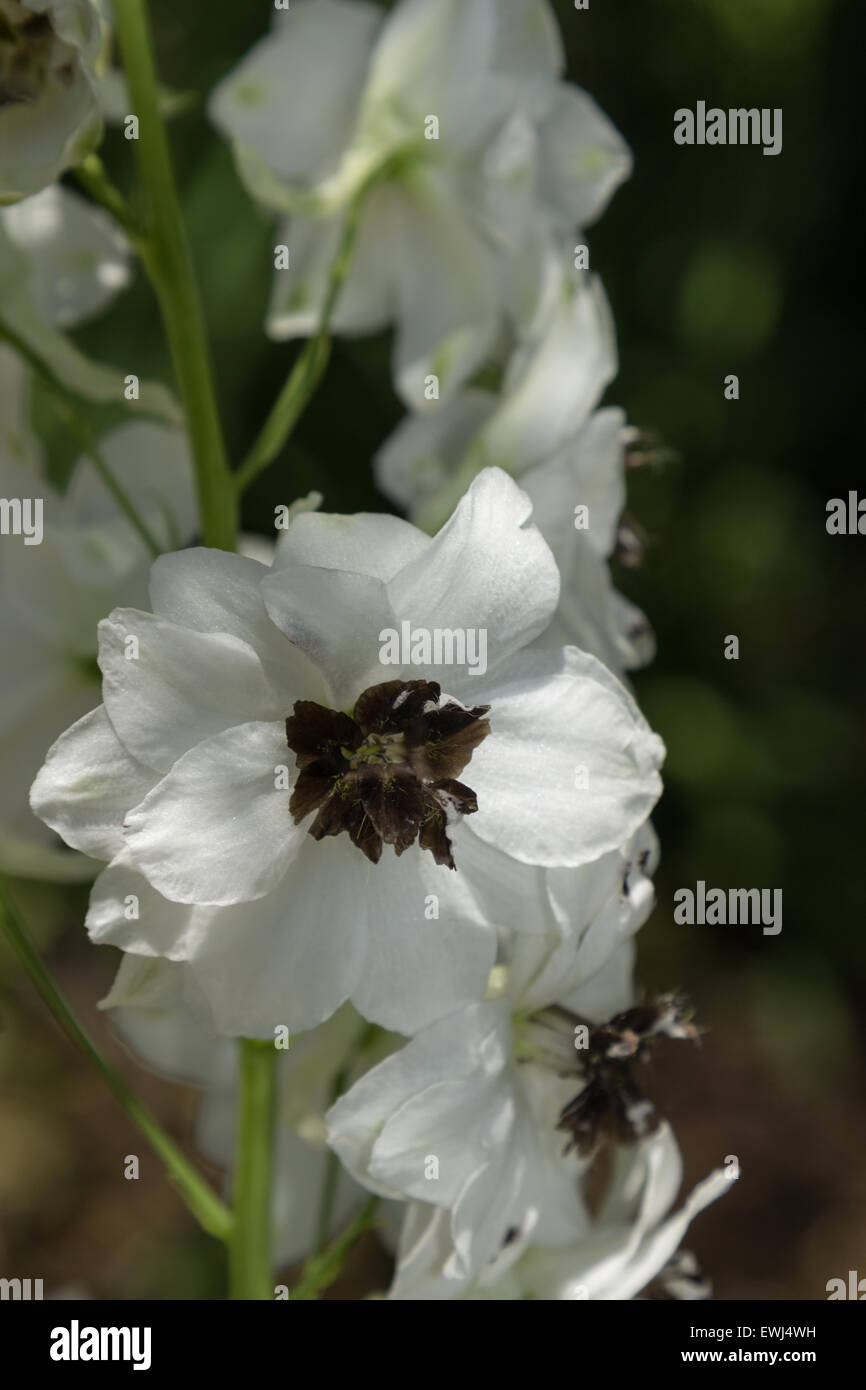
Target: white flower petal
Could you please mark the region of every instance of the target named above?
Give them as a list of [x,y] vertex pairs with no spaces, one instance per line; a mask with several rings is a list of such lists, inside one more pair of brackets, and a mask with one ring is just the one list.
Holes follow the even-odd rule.
[[353,0],[317,0],[313,3],[294,4],[269,35],[260,41],[216,88],[209,103],[209,113],[216,126],[238,144],[245,157],[242,166],[253,192],[271,202],[272,185],[307,187],[335,168],[353,128],[366,76],[370,49],[383,17],[378,6]]
[[383,582],[371,576],[305,565],[288,564],[262,581],[262,593],[269,615],[278,628],[315,663],[327,681],[334,704],[343,709],[351,709],[361,691],[396,673],[380,664],[380,632],[397,624]]
[[67,80],[62,83],[49,78],[33,101],[5,102],[0,111],[0,201],[9,202],[26,197],[51,184],[67,169],[80,162],[98,143],[102,133],[102,121],[91,85],[81,68],[76,64]]
[[104,708],[100,706],[79,720],[60,737],[50,750],[32,788],[31,803],[33,810],[71,846],[98,859],[111,860],[123,846],[121,825],[126,812],[141,801],[157,780],[153,771],[130,756],[116,735]]
[[561,84],[556,99],[540,129],[541,169],[541,194],[553,214],[567,226],[587,227],[600,216],[618,186],[630,175],[632,164],[630,151],[622,136],[589,95],[577,86]]
[[170,901],[157,891],[138,868],[125,841],[117,856],[95,881],[85,922],[91,939],[99,944],[110,944],[137,956],[162,958],[171,962],[183,962],[191,958],[206,937],[217,908],[197,907]]
[[286,716],[285,705],[268,682],[256,653],[246,642],[224,633],[200,633],[138,610],[117,609],[99,625],[99,662],[103,675],[103,699],[113,726],[128,750],[141,761],[160,771],[167,771],[183,753],[213,735],[234,726]]
[[[569,558],[576,545],[588,544],[599,557],[608,557],[614,547],[618,522],[626,502],[624,446],[625,415],[620,409],[609,407],[595,411],[567,445],[540,464],[521,473],[520,484],[532,499],[535,518],[564,572],[569,572]],[[583,531],[575,526],[575,507],[586,506],[589,525]]]
[[377,485],[385,495],[404,508],[426,528],[433,508],[437,518],[444,505],[443,494],[474,436],[496,408],[498,398],[489,391],[468,389],[461,392],[435,412],[422,415],[407,414],[374,457],[374,472]]
[[365,100],[370,120],[383,119],[382,112],[398,110],[411,130],[412,121],[423,132],[423,121],[428,112],[452,113],[466,103],[466,98],[491,63],[495,34],[495,5],[489,0],[403,0],[389,12],[373,54]]
[[500,407],[483,429],[474,447],[487,463],[497,464],[518,475],[543,460],[581,429],[604,389],[616,374],[617,360],[612,314],[600,281],[596,276],[576,286],[564,276],[553,312],[543,334],[511,357],[503,387]]
[[277,768],[287,763],[284,723],[253,722],[229,729],[198,744],[177,761],[169,773],[126,818],[126,838],[136,864],[160,892],[175,902],[226,905],[264,897],[282,878],[306,831],[295,825],[288,808],[289,792],[275,787]]
[[386,583],[400,570],[426,553],[431,543],[429,537],[408,522],[386,514],[364,513],[345,515],[310,512],[296,516],[280,542],[273,566],[275,572],[290,564],[302,564],[369,575]]
[[[394,613],[414,626],[445,629],[485,629],[488,670],[493,670],[547,626],[557,603],[560,581],[553,557],[537,529],[531,522],[529,501],[512,480],[499,470],[487,469],[477,477],[450,520],[420,558],[400,571],[388,586]],[[448,689],[453,693],[471,691],[476,677],[468,677],[452,666],[447,673]],[[447,681],[442,668],[429,667],[431,678]]]
[[[418,1182],[425,1200],[447,1205],[458,1196],[467,1175],[483,1160],[494,1138],[477,1116],[485,1110],[487,1096],[495,1099],[510,1044],[507,1007],[501,1004],[477,1004],[439,1021],[366,1074],[332,1106],[327,1115],[329,1143],[359,1182],[387,1196],[405,1196],[403,1181]],[[461,1115],[476,1127],[477,1152],[461,1139],[458,1128],[445,1134],[415,1102],[430,1088],[445,1085],[460,1108],[461,1085],[476,1101],[475,1114]],[[415,1169],[401,1158],[407,1127],[433,1143],[424,1150],[440,1158],[441,1183],[425,1181],[423,1162]],[[404,1121],[398,1118],[404,1105],[413,1106]],[[388,1139],[382,1137],[389,1124],[396,1124]]]
[[322,684],[317,672],[298,650],[292,646],[270,619],[263,600],[261,583],[271,571],[267,566],[251,558],[214,549],[198,548],[160,556],[153,564],[150,575],[150,592],[154,613],[180,627],[203,633],[228,634],[253,647],[272,686],[284,698],[287,712],[296,698],[322,699]]
[[[137,421],[114,428],[99,438],[99,450],[114,476],[161,545],[174,547],[187,543],[199,526],[189,447],[184,431],[152,421]],[[89,458],[83,456],[74,469],[66,495],[66,518],[69,525],[82,526],[115,524],[128,548],[138,535],[123,515]]]
[[[435,864],[430,854],[414,846],[398,859],[388,848],[378,865],[365,864],[353,846],[353,852],[366,871],[357,891],[367,913],[367,946],[358,983],[351,994],[354,1004],[365,1017],[385,1027],[410,1035],[451,1011],[482,998],[496,954],[496,935],[472,897],[473,883],[466,875]],[[430,918],[427,911],[434,902],[438,917]]]
[[[350,263],[330,319],[331,331],[345,335],[368,334],[382,330],[393,316],[394,294],[392,281],[395,257],[400,251],[398,205],[394,190],[386,183],[369,190],[361,210]],[[348,213],[341,211],[326,219],[312,218],[296,213],[278,230],[276,243],[289,247],[289,268],[275,272],[266,319],[266,333],[278,341],[317,332],[327,296],[333,267],[343,238]]]
[[217,910],[191,964],[196,977],[209,999],[219,1031],[238,1036],[273,1037],[276,1025],[287,1025],[293,1033],[309,1029],[333,1015],[353,991],[363,964],[367,941],[367,926],[363,898],[365,860],[346,836],[318,842],[306,837],[282,881],[266,896],[251,903]]
[[440,401],[446,399],[483,360],[495,336],[500,312],[489,247],[476,235],[456,196],[443,177],[429,173],[405,183],[401,213],[400,248],[401,262],[397,268],[397,330],[394,355],[394,372],[397,388],[405,403],[414,410],[435,409],[438,401],[430,402],[426,393],[429,378],[436,377]]
[[557,78],[564,68],[565,60],[561,37],[555,17],[547,0],[495,0],[497,26],[495,60],[496,68],[526,78]]
[[107,214],[70,189],[57,184],[0,211],[0,226],[15,247],[26,257],[29,273],[29,288],[37,311],[48,323],[58,327],[72,327],[102,310],[118,292],[130,284],[130,249],[126,238]]
[[491,732],[472,754],[470,782],[478,797],[479,809],[470,819],[473,833],[522,862],[555,867],[587,863],[621,844],[647,817],[662,789],[657,770],[664,752],[660,738],[652,733],[630,696],[598,661],[572,647],[555,652],[535,650],[516,654],[502,678],[485,684],[484,699],[491,704]]

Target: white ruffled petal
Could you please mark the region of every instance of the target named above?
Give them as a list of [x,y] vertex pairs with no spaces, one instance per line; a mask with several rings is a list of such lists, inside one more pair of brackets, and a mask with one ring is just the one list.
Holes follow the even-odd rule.
[[175,902],[221,905],[252,901],[270,892],[283,877],[306,831],[294,824],[289,808],[289,791],[275,786],[288,762],[283,721],[273,723],[255,722],[231,728],[198,744],[176,762],[169,773],[126,818],[125,833],[135,863],[159,892]]
[[160,771],[167,771],[182,754],[213,735],[239,725],[286,716],[286,702],[272,688],[253,649],[241,639],[222,633],[200,633],[142,611],[117,609],[99,625],[99,662],[103,675],[103,699],[114,728],[129,751],[141,761]]
[[601,663],[572,647],[556,651],[533,650],[516,654],[501,678],[484,686],[484,699],[491,704],[489,735],[472,754],[470,779],[480,807],[470,820],[473,833],[522,862],[554,867],[582,865],[619,846],[644,822],[662,790],[658,770],[664,751],[660,738],[652,733],[630,696]]
[[127,812],[141,801],[157,780],[153,770],[131,757],[118,738],[104,710],[102,705],[82,718],[63,734],[51,748],[31,790],[31,804],[34,811],[71,846],[97,859],[110,860],[123,848],[122,822]]

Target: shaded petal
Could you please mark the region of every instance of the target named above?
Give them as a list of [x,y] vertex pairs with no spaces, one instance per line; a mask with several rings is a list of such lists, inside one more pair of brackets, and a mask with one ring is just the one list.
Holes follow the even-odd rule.
[[426,528],[427,518],[435,514],[438,523],[444,505],[443,496],[472,439],[496,408],[498,398],[491,392],[467,388],[434,413],[405,416],[374,457],[373,467],[377,485],[385,495],[404,508]]
[[37,311],[46,322],[57,327],[71,327],[99,313],[131,280],[130,264],[131,254],[127,240],[107,214],[70,189],[56,183],[0,212],[0,227],[28,261],[30,293]]
[[261,588],[268,614],[282,633],[314,662],[327,682],[333,703],[344,709],[351,709],[356,698],[367,687],[381,682],[383,670],[380,660],[380,632],[397,627],[384,583],[372,576],[291,563],[263,579]]
[[547,0],[495,0],[497,30],[494,62],[497,69],[526,78],[557,78],[563,70],[565,63],[562,41],[556,20]]
[[[598,557],[607,557],[614,548],[618,523],[626,501],[624,466],[624,412],[617,408],[605,408],[594,412],[567,446],[539,465],[521,473],[520,483],[532,500],[535,520],[550,545],[565,576],[570,570],[569,560],[575,546],[588,545]],[[575,508],[578,504],[587,506],[589,525],[582,530],[575,527]]]
[[504,382],[500,407],[482,430],[475,446],[484,462],[498,465],[518,475],[563,445],[582,427],[603,391],[616,374],[617,358],[611,309],[598,277],[576,284],[564,275],[544,331],[511,357]]
[[71,71],[68,82],[46,81],[36,100],[5,103],[0,110],[0,200],[7,202],[26,197],[51,184],[67,169],[80,162],[97,145],[102,134],[102,121],[91,85],[80,66],[76,64]]
[[578,540],[570,557],[568,574],[563,573],[563,587],[559,607],[549,628],[541,640],[544,645],[574,644],[595,656],[614,672],[636,669],[651,661],[655,653],[655,638],[651,626],[642,611],[614,589],[607,563]]
[[205,938],[218,908],[199,907],[170,901],[160,894],[140,871],[125,843],[117,856],[95,881],[85,922],[91,939],[98,944],[110,944],[137,956],[181,962],[191,959]]
[[336,167],[353,128],[366,77],[370,50],[383,17],[378,6],[357,0],[318,0],[314,3],[293,6],[268,35],[257,44],[213,91],[208,110],[215,125],[237,144],[241,171],[253,195],[278,207],[287,205],[279,190],[292,185],[303,192]]
[[352,993],[361,969],[368,937],[362,895],[366,862],[349,840],[341,837],[318,844],[306,837],[281,883],[265,897],[239,907],[218,909],[191,961],[195,976],[210,1001],[219,1031],[238,1036],[273,1037],[276,1025],[287,1025],[292,1033],[311,1028],[331,1016]]
[[[122,425],[102,435],[99,440],[100,453],[136,510],[143,518],[160,543],[167,548],[185,544],[198,529],[198,516],[189,447],[184,431],[151,421],[139,421]],[[88,457],[78,459],[65,496],[66,515],[63,520],[78,527],[113,524],[119,535],[118,544],[140,544],[137,534],[123,515]]]
[[[394,267],[399,248],[400,227],[397,192],[386,183],[370,190],[361,209],[350,263],[330,319],[331,331],[341,334],[369,334],[384,328],[394,315]],[[289,247],[289,268],[275,271],[265,325],[269,337],[279,340],[312,335],[318,328],[328,294],[332,271],[344,235],[348,213],[341,211],[324,219],[295,214],[278,231],[278,243]]]
[[[327,1115],[329,1143],[355,1178],[385,1196],[401,1197],[415,1187],[424,1200],[448,1206],[457,1198],[467,1178],[485,1159],[496,1138],[496,1129],[484,1123],[489,1101],[495,1112],[511,1046],[507,1007],[500,1004],[478,1004],[440,1020],[365,1075],[332,1106]],[[423,1157],[432,1153],[440,1159],[440,1179],[435,1182],[425,1179]],[[425,1112],[424,1095],[436,1105]]]
[[[398,859],[388,850],[379,866],[366,865],[358,901],[363,903],[367,918],[367,945],[359,980],[352,993],[353,1003],[366,1018],[405,1034],[413,1034],[447,1013],[482,998],[496,954],[496,935],[475,895],[470,876],[437,865],[429,853],[415,847]],[[429,916],[435,906],[438,917]]]
[[539,130],[541,196],[555,217],[567,225],[588,226],[600,216],[616,189],[631,174],[632,162],[630,150],[620,133],[589,94],[571,84],[560,84],[556,99]]
[[428,402],[425,392],[428,376],[438,378],[440,400],[447,399],[482,362],[494,338],[499,320],[499,301],[490,250],[473,229],[454,191],[439,174],[429,174],[406,183],[400,211],[400,261],[396,267],[396,336],[394,352],[394,373],[397,390],[407,405],[414,410],[435,409],[439,402]]

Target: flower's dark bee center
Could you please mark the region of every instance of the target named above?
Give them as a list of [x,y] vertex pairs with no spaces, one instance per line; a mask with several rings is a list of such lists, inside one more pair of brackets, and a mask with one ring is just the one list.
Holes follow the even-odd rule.
[[366,689],[359,698],[351,715],[308,701],[298,701],[286,723],[287,743],[294,753],[300,773],[289,805],[296,824],[316,810],[309,832],[317,840],[345,832],[374,864],[381,858],[383,844],[391,844],[398,856],[417,840],[422,849],[428,849],[439,864],[455,867],[446,828],[449,819],[478,810],[473,790],[455,779],[489,731],[488,706],[467,708],[453,701],[440,706],[440,686],[434,682],[394,680]]
[[37,101],[51,76],[64,84],[72,77],[74,70],[74,50],[58,38],[48,17],[25,8],[16,0],[0,0],[0,107]]
[[582,1156],[590,1156],[605,1140],[625,1146],[656,1131],[661,1120],[652,1102],[644,1094],[634,1068],[650,1059],[656,1037],[697,1040],[700,1034],[682,1000],[671,994],[664,994],[651,1003],[640,1004],[618,1014],[604,1025],[593,1025],[557,1005],[534,1016],[519,1060],[539,1062],[563,1076],[579,1076],[584,1084],[576,1096],[561,1111],[556,1128],[569,1135],[566,1153],[574,1149]]

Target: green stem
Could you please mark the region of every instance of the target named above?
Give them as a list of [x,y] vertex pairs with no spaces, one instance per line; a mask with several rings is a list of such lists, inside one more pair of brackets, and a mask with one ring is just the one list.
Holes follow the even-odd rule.
[[235,1300],[272,1300],[274,1292],[271,1258],[271,1194],[273,1159],[277,1053],[273,1042],[241,1039],[239,1043],[240,1055],[239,1111],[234,1178],[234,1228],[229,1246],[230,1264],[230,1297]]
[[375,1227],[375,1212],[380,1199],[376,1196],[372,1196],[344,1230],[327,1248],[321,1255],[316,1255],[306,1262],[300,1280],[290,1294],[292,1301],[314,1301],[321,1292],[332,1284],[340,1274],[345,1259],[351,1248],[363,1233]]
[[199,493],[204,544],[233,551],[237,543],[237,510],[218,412],[210,354],[201,303],[177,193],[164,121],[160,111],[152,35],[144,0],[112,0],[117,36],[135,113],[139,120],[139,138],[135,143],[147,214],[145,263],[153,281],[166,330],[179,389],[186,411]]
[[77,409],[75,397],[24,340],[0,320],[0,338],[6,341],[27,363],[42,382],[71,430],[78,438],[82,448],[94,465],[102,481],[123,513],[155,557],[162,553],[162,547],[138,513],[132,500],[114,475],[110,466],[99,449],[89,426]]
[[140,255],[145,256],[147,251],[145,231],[126,199],[110,180],[102,160],[95,154],[90,154],[73,172],[82,186],[122,227]]
[[229,1238],[232,1224],[231,1214],[211,1188],[153,1116],[98,1051],[76,1019],[68,1004],[46,969],[26,933],[4,882],[0,878],[0,917],[12,948],[63,1031],[100,1073],[127,1114],[165,1165],[171,1178],[192,1214],[209,1234],[225,1241]]
[[315,334],[305,345],[250,451],[235,474],[233,480],[237,494],[242,494],[259,474],[267,468],[288,441],[297,422],[316,390],[326,369],[330,355],[329,326],[350,264],[366,187],[355,200],[347,216],[337,253],[331,268],[327,292]]

